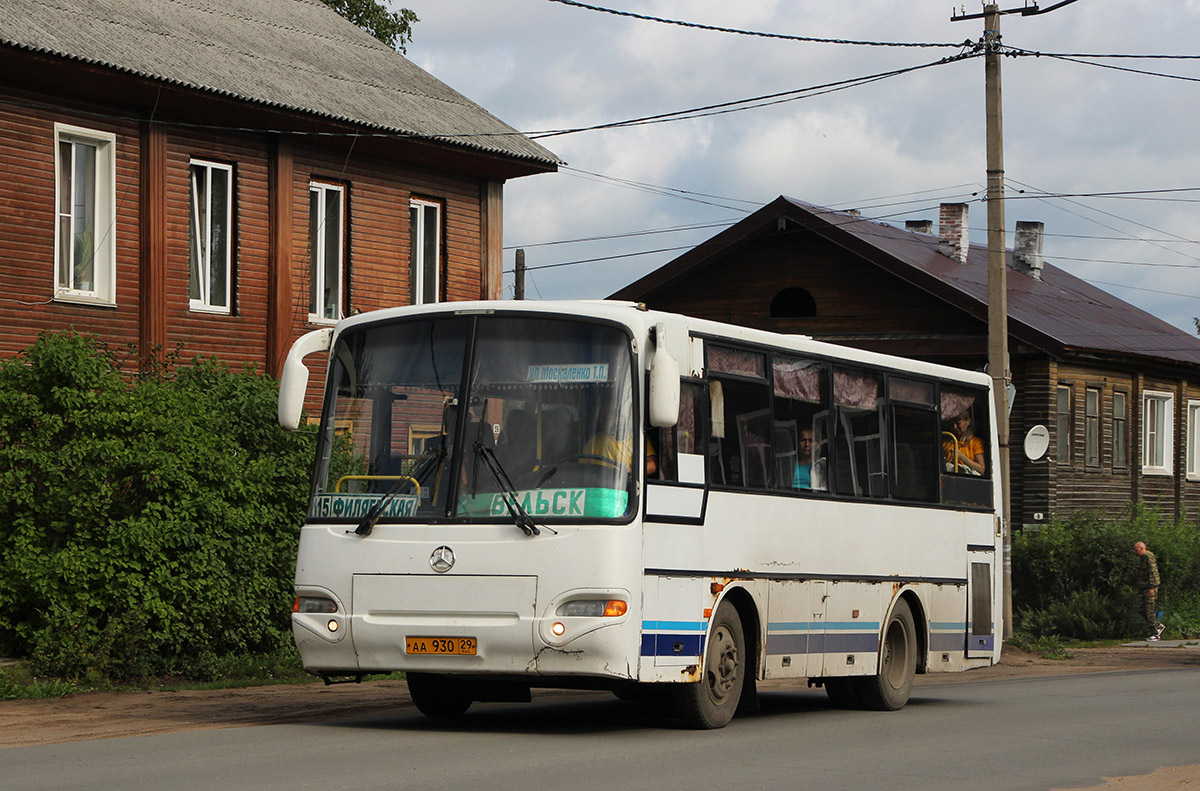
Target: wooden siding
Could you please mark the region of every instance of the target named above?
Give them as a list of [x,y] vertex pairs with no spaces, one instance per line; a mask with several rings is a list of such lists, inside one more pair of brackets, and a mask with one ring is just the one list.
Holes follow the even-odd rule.
[[[28,346],[41,330],[74,327],[116,346],[162,346],[165,352],[180,350],[184,360],[196,355],[217,356],[238,368],[246,364],[273,371],[279,362],[267,359],[268,320],[273,297],[271,274],[272,231],[269,186],[273,140],[266,134],[206,131],[186,126],[145,126],[132,121],[113,121],[99,109],[65,103],[49,107],[46,98],[0,92],[0,145],[0,167],[6,175],[0,189],[0,271],[7,289],[0,297],[0,355],[11,355]],[[280,300],[280,356],[293,339],[309,329],[308,184],[313,177],[346,186],[346,258],[348,291],[342,308],[348,312],[410,304],[409,199],[417,196],[442,205],[442,300],[478,299],[484,295],[484,185],[477,176],[446,174],[355,153],[351,142],[328,143],[303,137],[292,148],[289,272],[292,292]],[[54,122],[116,134],[116,307],[84,305],[54,300]],[[232,310],[228,314],[197,311],[189,307],[189,165],[193,158],[232,164],[234,174]],[[162,207],[165,218],[153,229],[142,223],[142,207]],[[149,204],[142,197],[147,184],[164,184],[165,194]],[[143,139],[151,129],[157,144],[143,151]],[[142,258],[151,241],[165,250]],[[141,294],[148,281],[156,294]]]
[[[119,351],[125,347],[135,349],[139,340],[139,300],[140,130],[137,123],[92,115],[96,108],[68,103],[54,111],[43,107],[37,97],[0,90],[0,171],[6,175],[0,182],[0,280],[5,286],[0,298],[0,355],[9,356],[28,346],[42,330],[73,329],[97,336]],[[55,165],[54,126],[56,122],[115,135],[116,185],[115,232],[116,307],[81,304],[55,300]]]

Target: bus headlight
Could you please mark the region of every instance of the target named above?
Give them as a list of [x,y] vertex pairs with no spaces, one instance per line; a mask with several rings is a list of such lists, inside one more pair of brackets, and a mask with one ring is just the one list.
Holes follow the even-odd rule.
[[628,609],[627,601],[619,600],[576,600],[563,603],[557,608],[556,615],[566,617],[619,617],[625,615]]
[[336,602],[331,599],[323,597],[303,596],[299,596],[294,600],[293,613],[323,613],[327,614],[336,613],[338,609]]

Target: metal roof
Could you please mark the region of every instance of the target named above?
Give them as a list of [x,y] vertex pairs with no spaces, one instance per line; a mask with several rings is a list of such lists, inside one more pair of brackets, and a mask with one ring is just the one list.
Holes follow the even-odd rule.
[[551,168],[562,163],[553,153],[521,134],[316,0],[4,0],[0,26],[0,43],[107,67],[131,74],[262,105],[321,116],[383,132],[406,134],[502,156],[524,159]]
[[[776,226],[779,217],[791,220],[934,296],[986,322],[988,294],[987,284],[988,254],[985,245],[970,245],[966,262],[961,264],[938,251],[938,236],[913,232],[844,212],[838,212],[782,196],[711,239],[612,295],[618,299],[642,299],[708,262],[731,245]],[[1041,281],[1012,270],[1012,251],[1008,251],[1007,301],[1010,336],[1059,358],[1066,352],[1133,356],[1200,366],[1200,339],[1070,274],[1046,261]]]

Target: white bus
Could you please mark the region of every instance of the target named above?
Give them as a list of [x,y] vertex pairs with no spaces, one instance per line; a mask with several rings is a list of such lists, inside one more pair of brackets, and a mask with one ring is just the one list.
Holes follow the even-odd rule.
[[305,355],[330,351],[309,512],[300,536],[292,623],[304,667],[329,683],[404,670],[416,708],[433,717],[460,716],[475,701],[528,700],[531,687],[594,688],[671,703],[687,726],[715,729],[756,704],[758,680],[805,677],[838,704],[893,711],[907,702],[915,675],[989,666],[999,658],[1001,524],[993,400],[987,375],[650,310],[628,302],[507,302],[418,305],[357,315],[299,338],[288,355],[280,391],[280,424],[298,426],[308,379]]

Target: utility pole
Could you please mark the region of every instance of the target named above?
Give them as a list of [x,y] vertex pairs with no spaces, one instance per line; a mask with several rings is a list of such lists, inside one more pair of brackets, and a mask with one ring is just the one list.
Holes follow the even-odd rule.
[[1000,52],[1000,11],[997,5],[989,3],[984,5],[985,87],[987,193],[988,292],[988,367],[992,377],[997,419],[997,438],[1000,454],[999,468],[1002,494],[1003,572],[1003,636],[1008,639],[1013,634],[1012,611],[1012,580],[1009,415],[1008,392],[1011,381],[1008,346],[1002,100]]
[[514,289],[514,300],[524,300],[525,296],[525,292],[524,285],[526,268],[525,263],[525,249],[516,249]]
[[1012,637],[1012,579],[1009,416],[1008,391],[1012,380],[1008,352],[1003,143],[1000,52],[1000,16],[1005,14],[1038,15],[1072,4],[1078,0],[1062,0],[1041,9],[1037,0],[1026,0],[1021,8],[1001,10],[995,2],[984,0],[983,14],[952,14],[951,21],[984,18],[985,88],[987,195],[988,287],[988,369],[992,376],[997,417],[997,437],[1001,458],[998,466],[1002,492],[1003,574],[1003,637]]

